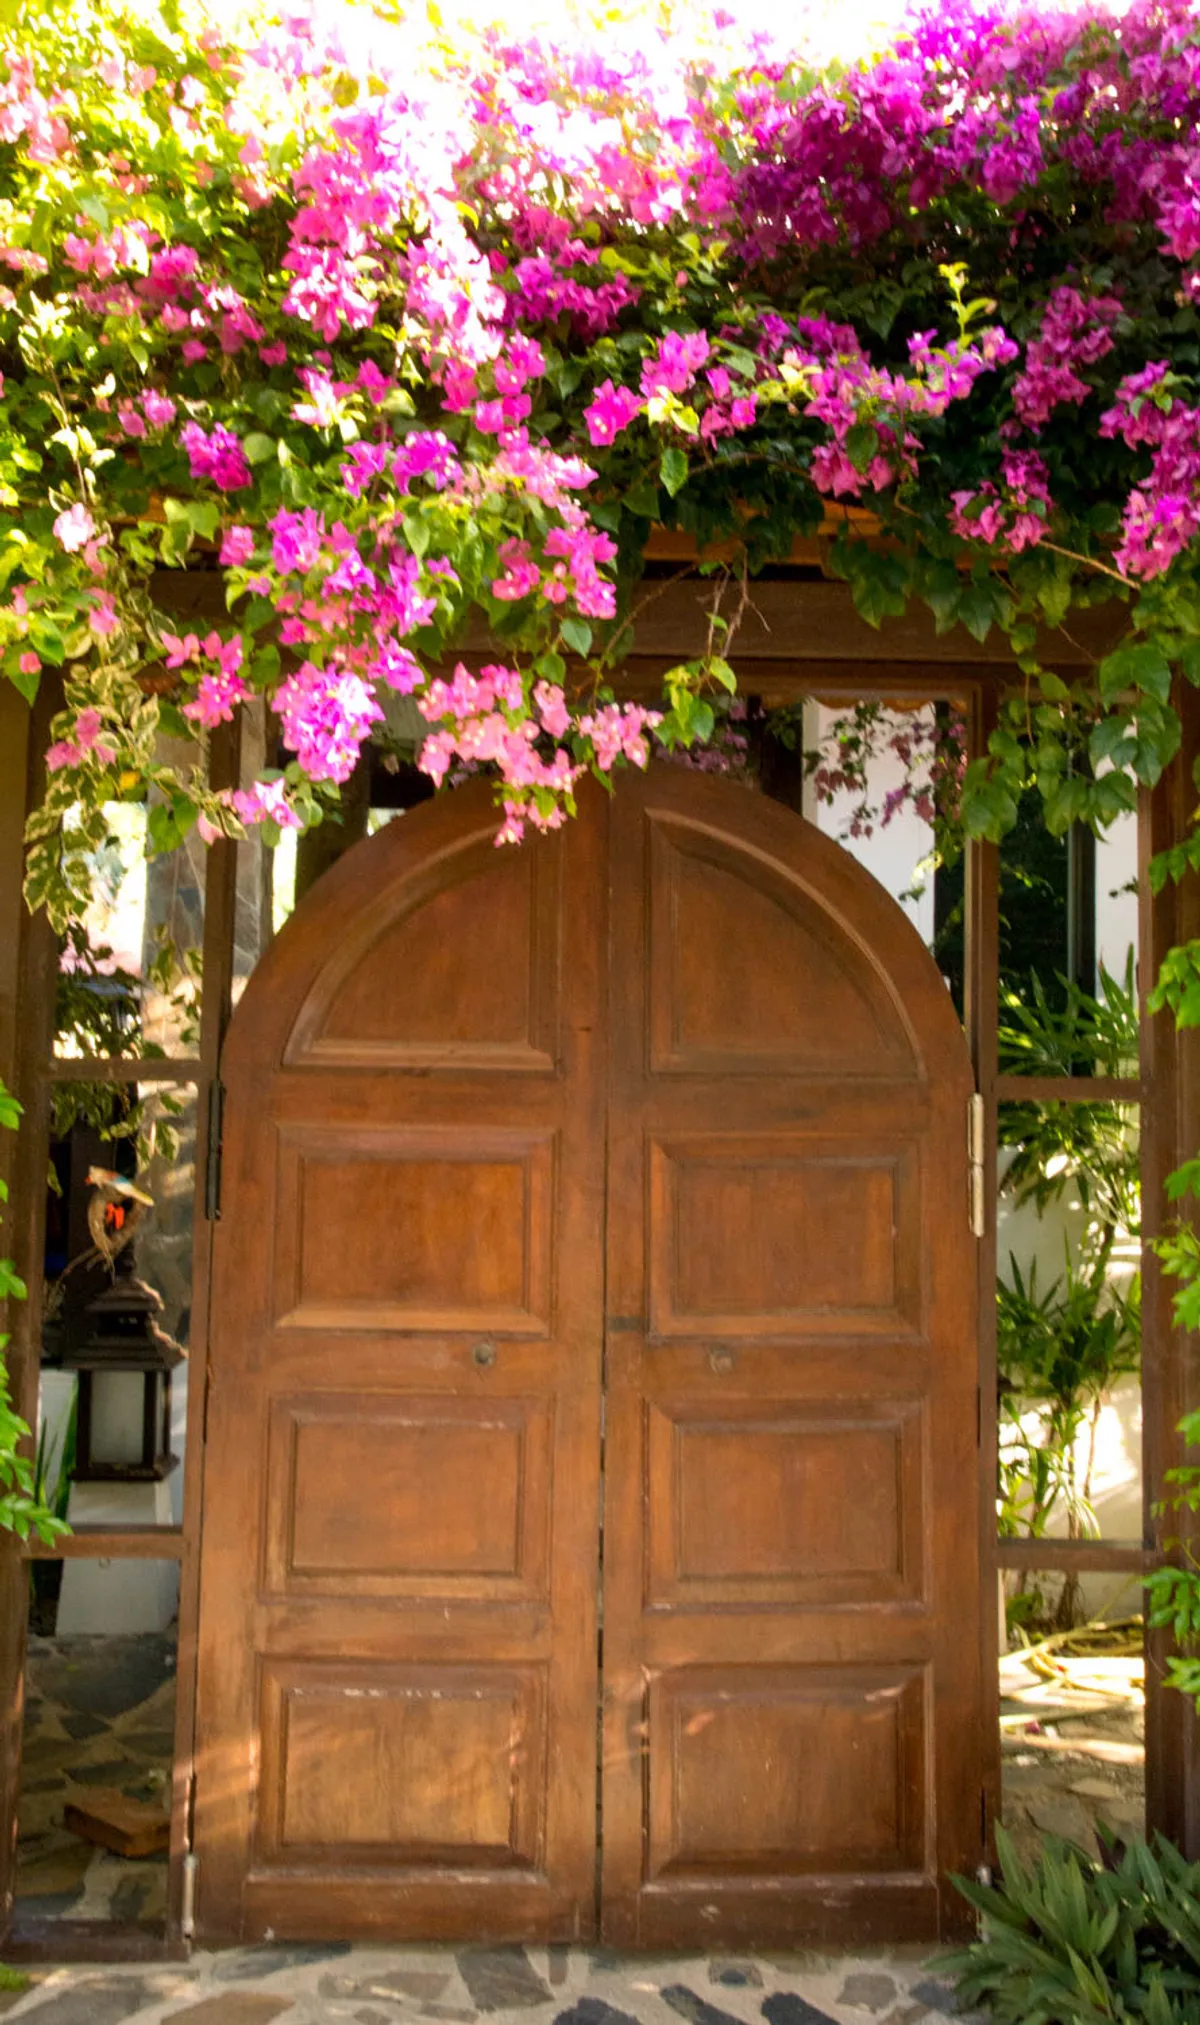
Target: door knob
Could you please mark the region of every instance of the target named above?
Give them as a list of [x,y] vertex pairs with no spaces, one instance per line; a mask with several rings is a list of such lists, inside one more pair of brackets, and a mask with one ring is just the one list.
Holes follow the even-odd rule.
[[474,1346],[472,1356],[474,1363],[481,1368],[486,1368],[496,1364],[496,1346],[491,1341],[481,1341]]

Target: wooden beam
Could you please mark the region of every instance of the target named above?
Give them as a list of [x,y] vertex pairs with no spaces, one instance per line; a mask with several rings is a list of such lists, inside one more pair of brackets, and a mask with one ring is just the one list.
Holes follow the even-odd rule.
[[[9,1303],[0,1325],[9,1338],[5,1353],[13,1405],[30,1426],[36,1423],[39,1393],[46,1178],[49,1141],[48,1092],[36,1073],[53,1037],[58,959],[57,941],[43,913],[31,918],[22,899],[24,860],[22,837],[25,814],[43,795],[50,720],[62,701],[59,678],[46,675],[32,710],[21,703],[8,683],[0,682],[5,714],[0,720],[0,805],[4,810],[5,855],[0,862],[0,917],[13,934],[0,945],[4,1005],[17,1011],[15,1024],[6,1024],[1,1074],[24,1108],[18,1134],[3,1133],[10,1195],[0,1239],[0,1251],[12,1255],[29,1291],[27,1300]],[[0,1529],[0,1937],[10,1919],[15,1869],[29,1585],[28,1572],[17,1539]]]
[[996,1080],[997,1101],[1086,1103],[1111,1102],[1140,1103],[1145,1092],[1141,1078],[1026,1076],[1002,1073]]
[[[848,585],[828,582],[797,582],[766,577],[752,581],[750,604],[738,630],[730,656],[740,671],[756,660],[903,662],[926,664],[931,672],[943,662],[972,666],[988,664],[1015,669],[1007,641],[996,629],[981,643],[959,626],[939,635],[931,613],[915,603],[903,617],[887,619],[875,630],[856,612]],[[644,581],[635,593],[631,650],[639,655],[663,654],[682,660],[703,650],[712,585],[691,580],[660,585]],[[1108,651],[1128,625],[1125,609],[1100,607],[1074,615],[1070,636],[1044,629],[1038,651],[1047,664],[1078,670],[1088,668]]]
[[[858,701],[881,702],[900,709],[944,701],[966,712],[978,688],[1001,688],[1011,680],[1012,670],[1007,664],[946,662],[932,667],[922,661],[848,660],[759,656],[742,662],[735,648],[733,658],[742,695],[755,695],[768,709],[810,698],[839,708]],[[617,696],[650,703],[660,699],[664,677],[681,657],[635,652],[614,668],[611,681]],[[470,666],[495,656],[482,648],[462,657]]]
[[124,1559],[180,1560],[183,1547],[183,1530],[181,1526],[141,1524],[118,1527],[89,1523],[74,1525],[69,1535],[45,1544],[34,1537],[24,1544],[26,1557],[32,1560],[69,1560]]
[[40,1076],[53,1085],[77,1083],[149,1084],[155,1083],[178,1084],[195,1083],[202,1072],[202,1064],[199,1058],[125,1058],[80,1056],[76,1057],[55,1057],[41,1065]]
[[[909,663],[909,680],[922,668],[931,676],[943,666],[975,670],[991,667],[1017,674],[1006,637],[995,628],[983,642],[975,640],[961,625],[939,634],[931,613],[916,602],[903,617],[887,619],[875,630],[856,612],[848,584],[789,576],[786,572],[752,579],[749,606],[737,633],[731,656],[748,688],[750,662],[765,662],[783,670],[798,663],[830,666],[851,662],[859,670]],[[628,643],[631,654],[673,665],[702,651],[707,635],[712,584],[695,576],[660,581],[648,576],[637,586],[633,600],[634,619]],[[1065,672],[1087,670],[1115,645],[1128,626],[1125,608],[1115,603],[1073,614],[1070,634],[1044,628],[1037,647],[1044,664]],[[225,617],[224,576],[219,570],[154,571],[150,594],[161,608],[191,622]],[[461,644],[465,654],[484,651],[494,659],[498,646],[479,623],[467,629]]]
[[1088,1572],[1139,1573],[1160,1563],[1161,1556],[1137,1541],[1095,1539],[999,1538],[995,1550],[996,1563],[999,1568],[1079,1574]]

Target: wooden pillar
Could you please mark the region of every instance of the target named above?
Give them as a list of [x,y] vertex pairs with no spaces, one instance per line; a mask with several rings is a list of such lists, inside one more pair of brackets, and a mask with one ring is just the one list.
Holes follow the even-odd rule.
[[[0,1229],[0,1254],[13,1257],[30,1293],[27,1302],[12,1302],[0,1317],[0,1332],[9,1334],[6,1355],[14,1406],[32,1426],[37,1412],[40,1365],[42,1267],[49,1118],[47,1088],[37,1070],[53,1039],[57,941],[43,915],[31,919],[22,899],[24,816],[42,792],[49,720],[58,700],[47,684],[31,711],[9,683],[0,678],[0,1075],[24,1108],[19,1134],[0,1133],[0,1169],[11,1192]],[[14,1537],[0,1530],[0,1933],[11,1917],[15,1860],[29,1574]]]
[[[982,1717],[993,1743],[984,1758],[987,1770],[981,1838],[988,1862],[992,1861],[994,1828],[1001,1809],[999,1746],[999,1618],[996,1543],[997,1368],[996,1291],[997,1168],[997,1109],[996,1098],[999,970],[999,846],[978,840],[967,845],[964,887],[965,911],[964,1018],[982,1110],[980,1125],[983,1176],[982,1233],[977,1244],[979,1411],[978,1419]],[[995,690],[974,694],[968,725],[968,756],[983,756],[998,713]]]
[[[199,1548],[203,1508],[210,1287],[214,1213],[218,1209],[210,1164],[219,1160],[221,1120],[220,1056],[230,1016],[237,903],[238,844],[225,837],[210,846],[205,890],[195,1186],[189,1376],[176,1684],[175,1746],[172,1789],[167,1922],[168,1943],[186,1940],[187,1863],[192,1850],[192,1828],[199,1603]],[[209,756],[210,781],[215,788],[230,787],[241,778],[241,718],[213,730]]]
[[[1143,1441],[1146,1541],[1157,1549],[1164,1537],[1192,1534],[1192,1552],[1200,1548],[1200,1519],[1188,1514],[1155,1515],[1166,1472],[1186,1459],[1176,1424],[1185,1412],[1200,1406],[1200,1342],[1174,1325],[1172,1311],[1176,1284],[1164,1274],[1151,1248],[1154,1240],[1180,1213],[1164,1197],[1165,1177],[1184,1160],[1200,1152],[1200,1030],[1177,1031],[1169,1011],[1149,1017],[1144,1004],[1168,948],[1200,937],[1200,876],[1190,873],[1155,897],[1150,896],[1147,869],[1149,857],[1188,834],[1197,799],[1194,770],[1200,761],[1200,697],[1190,685],[1181,685],[1176,699],[1183,721],[1182,750],[1155,790],[1143,800],[1139,885],[1141,899],[1140,962],[1142,1071],[1148,1096],[1142,1110],[1143,1238]],[[1161,1684],[1170,1642],[1166,1632],[1147,1636],[1146,1799],[1148,1832],[1161,1829],[1192,1859],[1200,1858],[1200,1726],[1189,1698]],[[1179,1207],[1193,1219],[1200,1218],[1200,1205],[1190,1199]]]

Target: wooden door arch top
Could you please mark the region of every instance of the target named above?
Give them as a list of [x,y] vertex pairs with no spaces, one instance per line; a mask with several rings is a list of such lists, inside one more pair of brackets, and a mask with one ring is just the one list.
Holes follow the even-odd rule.
[[499,821],[489,787],[473,782],[394,818],[373,836],[353,846],[326,872],[283,926],[252,973],[231,1020],[223,1052],[223,1069],[229,1074],[250,1063],[258,1073],[283,1066],[313,993],[327,994],[377,936],[382,925],[418,902],[422,891],[435,888],[444,867],[453,879],[455,867],[479,869],[501,854],[494,845]]
[[[548,985],[563,957],[538,946],[555,914],[553,893],[543,890],[541,908],[529,889],[556,885],[554,841],[532,837],[519,847],[495,847],[497,818],[490,787],[479,781],[423,805],[347,851],[285,925],[247,984],[226,1039],[226,1072],[251,1058],[257,1068],[453,1068],[545,1072],[554,1066],[555,1016]],[[883,887],[838,842],[792,812],[739,785],[661,763],[643,780],[617,778],[614,797],[637,796],[651,825],[679,851],[677,908],[686,909],[689,858],[730,881],[728,919],[707,925],[707,946],[696,954],[710,976],[724,969],[736,994],[740,963],[737,936],[758,951],[764,933],[816,937],[845,972],[850,1032],[827,1003],[822,1006],[826,1074],[870,1074],[861,1026],[855,1051],[853,1013],[876,1002],[876,1075],[971,1086],[966,1042],[946,986],[917,931]],[[450,1035],[433,1030],[431,1011],[414,997],[437,965],[431,997],[441,1013],[450,998],[465,1003],[468,971],[497,957],[516,932],[528,937],[530,1000],[492,1008],[492,1032]],[[788,1013],[778,1005],[759,1009],[762,1023],[773,1022],[776,1044],[760,1067],[785,1069]],[[490,889],[483,915],[493,942],[481,948],[474,883]],[[444,968],[458,949],[464,988],[456,994]],[[812,1062],[815,1033],[800,1028],[793,1036]],[[664,1066],[687,1067],[663,1034]],[[586,782],[580,799],[585,808],[601,799],[604,790]],[[524,877],[523,853],[538,860],[531,882]],[[790,982],[798,970],[794,955],[779,966]],[[892,1016],[879,1024],[879,990]],[[397,1012],[397,992],[407,999],[407,1011]]]

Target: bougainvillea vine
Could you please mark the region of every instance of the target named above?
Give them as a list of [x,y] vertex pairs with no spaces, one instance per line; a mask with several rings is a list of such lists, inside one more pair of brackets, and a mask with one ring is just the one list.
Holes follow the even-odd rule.
[[[306,825],[348,777],[396,695],[413,698],[427,730],[419,761],[436,781],[467,761],[496,775],[501,839],[561,821],[577,781],[709,734],[712,688],[736,682],[736,649],[719,618],[649,712],[620,698],[619,658],[635,641],[639,563],[656,524],[737,542],[752,573],[855,506],[827,553],[872,624],[922,598],[942,625],[1007,632],[1026,687],[963,787],[967,826],[996,833],[1033,777],[1052,826],[1115,815],[1176,749],[1170,666],[1195,674],[1200,252],[1200,31],[1185,0],[1137,0],[1125,13],[951,4],[915,16],[885,55],[820,75],[721,18],[700,47],[693,20],[518,42],[501,30],[441,37],[423,16],[266,9],[235,33],[178,8],[132,13],[109,1],[23,17],[0,38],[0,562],[2,671],[31,698],[47,667],[65,682],[46,805],[33,819],[30,895],[64,922],[83,898],[91,809],[152,793],[155,840]],[[262,698],[282,764],[236,791],[216,792],[205,770],[207,734]],[[1068,680],[1053,671],[1053,627],[1100,596],[1125,601],[1127,640],[1097,668]],[[225,616],[188,629],[174,586],[197,567],[221,577]],[[162,730],[193,738],[194,764],[163,760]]]

